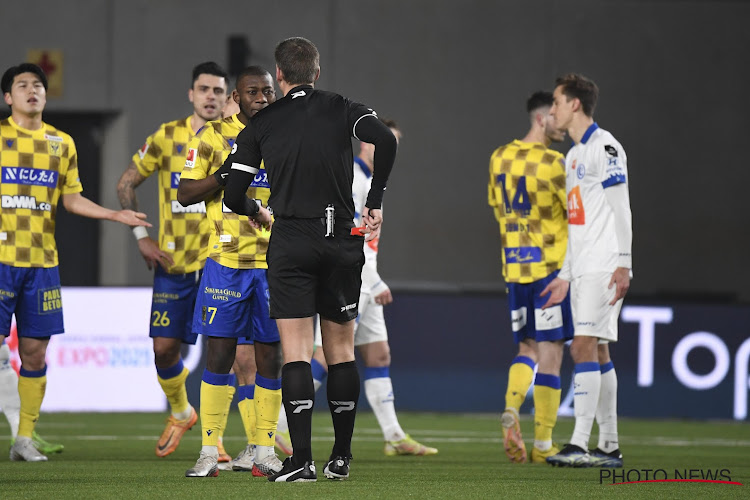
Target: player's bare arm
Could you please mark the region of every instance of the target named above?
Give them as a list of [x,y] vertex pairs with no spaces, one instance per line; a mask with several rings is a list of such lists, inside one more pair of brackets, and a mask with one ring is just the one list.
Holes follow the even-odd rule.
[[561,303],[567,295],[569,288],[569,282],[558,277],[557,277],[548,284],[540,294],[540,298],[549,295],[547,302],[542,307],[543,310],[553,306]]
[[212,175],[211,175],[203,179],[187,179],[181,178],[178,186],[177,197],[178,202],[183,206],[188,206],[205,200],[222,187]]
[[[131,162],[123,174],[118,182],[117,189],[118,199],[123,209],[137,211],[138,204],[135,189],[147,178],[139,173],[135,163]],[[168,267],[174,264],[173,260],[170,254],[161,250],[157,242],[148,236],[138,238],[138,248],[149,269],[153,269],[157,263],[161,263],[164,267]]]
[[622,267],[615,268],[615,270],[610,281],[608,288],[611,289],[613,285],[616,286],[615,296],[609,304],[613,305],[620,299],[624,298],[630,286],[630,269]]
[[63,204],[66,210],[74,214],[89,218],[110,220],[131,226],[137,226],[152,227],[152,225],[146,221],[146,214],[127,209],[118,211],[105,208],[84,197],[79,193],[73,193],[71,194],[63,194],[62,197]]

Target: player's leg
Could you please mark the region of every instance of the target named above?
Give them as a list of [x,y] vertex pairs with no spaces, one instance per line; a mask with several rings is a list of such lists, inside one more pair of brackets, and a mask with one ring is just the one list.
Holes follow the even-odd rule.
[[233,367],[238,383],[237,393],[238,399],[238,408],[247,439],[247,446],[231,461],[231,470],[238,471],[252,471],[255,455],[254,451],[256,427],[256,420],[254,400],[256,371],[255,351],[252,339],[245,337],[239,338]]
[[181,354],[182,343],[194,344],[198,336],[192,332],[192,317],[198,285],[199,273],[191,273],[184,275],[170,275],[157,266],[155,273],[149,334],[153,342],[157,379],[169,403],[171,412],[164,429],[157,443],[155,451],[157,456],[164,457],[174,452],[177,448],[185,432],[193,427],[197,421],[198,414],[189,402],[185,383],[190,371],[184,366]]
[[12,268],[4,266],[0,271],[0,283],[9,283],[11,288],[2,287],[7,290],[14,290],[14,283],[21,285],[16,287],[17,293],[16,314],[18,338],[18,350],[21,362],[18,390],[20,401],[20,408],[18,434],[10,452],[10,460],[43,461],[48,459],[33,446],[33,437],[46,389],[46,352],[51,335],[64,333],[59,274],[57,267],[49,268]]
[[10,350],[7,344],[4,342],[4,337],[0,336],[3,340],[0,344],[0,406],[4,413],[10,427],[12,441],[17,437],[20,414],[20,400],[18,390],[18,376],[10,363]]
[[571,288],[571,303],[575,325],[575,335],[570,347],[571,355],[575,364],[574,382],[576,387],[574,398],[575,414],[575,426],[570,442],[559,454],[548,458],[547,462],[553,465],[579,467],[587,467],[591,465],[588,450],[588,444],[599,400],[601,385],[601,373],[598,358],[598,344],[600,339],[608,336],[607,328],[608,304],[615,290],[607,290],[606,273],[598,273],[574,279]]
[[541,309],[548,297],[540,297],[541,291],[557,276],[557,271],[546,278],[533,283],[535,327],[538,355],[538,370],[535,378],[534,395],[535,415],[535,439],[531,457],[532,463],[544,463],[547,457],[554,456],[560,451],[552,441],[552,434],[557,418],[561,397],[560,369],[562,361],[564,342],[573,338],[573,323],[569,296],[560,304],[543,310]]
[[275,321],[271,320],[269,311],[267,273],[266,269],[257,269],[246,272],[252,276],[253,292],[251,299],[252,307],[252,333],[255,344],[256,361],[257,369],[255,399],[256,425],[256,456],[252,474],[266,476],[277,473],[281,470],[282,464],[274,450],[274,446],[279,414],[282,403],[281,384],[281,369],[282,363],[280,337]]
[[187,477],[209,477],[218,475],[218,438],[223,425],[231,377],[230,372],[234,363],[238,338],[250,330],[249,317],[249,302],[243,298],[248,297],[248,290],[244,289],[237,270],[220,265],[209,258],[205,266],[199,292],[197,296],[193,321],[193,331],[207,336],[206,365],[202,378],[200,396],[200,414],[202,433],[202,448],[199,458],[194,467],[185,472]]
[[533,381],[537,358],[537,348],[533,333],[535,328],[533,314],[529,315],[534,307],[533,288],[529,285],[513,283],[508,283],[508,300],[514,339],[518,346],[518,353],[511,363],[508,373],[508,383],[505,395],[505,408],[501,418],[504,450],[509,459],[515,463],[525,463],[527,459],[527,454],[521,431],[519,418],[520,410]]
[[[610,357],[609,342],[601,342],[598,346],[598,358],[601,374],[601,387],[599,400],[596,413],[596,420],[599,427],[598,447],[590,452],[592,466],[609,467],[623,467],[622,455],[619,449],[617,423],[617,392],[618,384],[616,372]],[[617,321],[622,301],[619,301],[612,309],[609,324],[611,334],[609,338],[617,339]]]
[[360,380],[354,357],[354,319],[341,324],[321,317],[321,327],[325,357],[329,364],[329,373],[327,387],[327,395],[334,428],[335,440],[329,460],[324,471],[327,478],[334,479],[346,479],[349,475],[349,462],[352,458],[351,449],[351,444],[356,414],[357,404],[360,393]]

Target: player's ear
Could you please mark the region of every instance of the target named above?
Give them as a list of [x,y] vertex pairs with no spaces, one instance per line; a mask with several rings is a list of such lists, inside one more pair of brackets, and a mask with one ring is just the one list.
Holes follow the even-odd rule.
[[10,93],[11,92],[5,92],[4,95],[4,102],[9,106],[13,105],[12,104],[12,99]]
[[191,87],[188,91],[188,96],[189,102],[193,103],[193,90]]
[[317,81],[320,75],[320,67],[318,67],[316,74],[314,78],[313,82]]
[[276,78],[277,82],[281,83],[284,79],[284,78],[283,74],[277,64],[276,69]]

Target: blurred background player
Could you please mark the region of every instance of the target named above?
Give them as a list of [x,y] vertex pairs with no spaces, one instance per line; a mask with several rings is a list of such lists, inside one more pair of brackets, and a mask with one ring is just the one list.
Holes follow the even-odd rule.
[[40,67],[25,63],[8,68],[2,76],[1,86],[5,103],[11,108],[11,116],[0,123],[2,179],[0,187],[3,203],[0,220],[0,343],[10,334],[11,318],[16,315],[19,355],[22,363],[17,387],[20,401],[20,412],[17,436],[10,450],[10,460],[15,461],[46,461],[47,457],[36,449],[33,443],[33,435],[46,389],[46,351],[51,336],[64,333],[57,248],[54,236],[57,205],[60,197],[67,212],[91,218],[112,220],[131,226],[151,226],[143,220],[146,215],[129,210],[114,211],[100,206],[81,195],[82,187],[79,177],[75,144],[70,136],[41,120],[46,101],[47,79]]
[[[557,127],[549,112],[553,102],[552,93],[539,91],[526,100],[531,126],[525,137],[498,148],[491,156],[488,189],[488,199],[500,227],[502,247],[503,276],[508,288],[508,298],[513,334],[519,350],[509,370],[505,409],[501,418],[505,451],[513,463],[527,462],[527,455],[520,428],[518,412],[534,379],[535,439],[530,461],[543,464],[546,458],[560,451],[552,442],[552,434],[557,418],[561,394],[560,371],[564,341],[574,336],[569,299],[565,297],[562,303],[545,311],[541,309],[546,301],[538,295],[559,273],[566,252],[567,231],[564,157],[549,147],[550,143],[564,140],[565,133]],[[535,379],[533,374],[538,361],[538,368]]]
[[[392,383],[389,372],[391,357],[383,311],[383,306],[391,303],[393,299],[389,288],[379,275],[377,268],[378,237],[364,244],[365,263],[362,272],[362,283],[359,299],[359,313],[355,326],[354,344],[359,350],[365,365],[364,382],[366,396],[382,430],[385,442],[384,451],[386,455],[436,455],[439,450],[419,443],[403,431],[396,415]],[[354,178],[352,191],[355,208],[355,226],[363,226],[362,214],[367,195],[371,187],[375,148],[372,144],[361,142],[359,155],[354,158]],[[320,388],[327,374],[327,370],[318,321],[316,325],[315,351],[311,364],[315,391]],[[278,448],[291,456],[293,449],[289,437],[286,417],[283,407],[276,439]],[[402,136],[394,120],[380,120],[389,127],[398,141]]]
[[226,100],[227,74],[214,62],[205,62],[194,67],[188,97],[193,106],[193,113],[189,117],[165,123],[147,139],[119,180],[117,190],[120,203],[123,208],[136,209],[138,205],[135,190],[147,178],[158,171],[159,209],[159,243],[152,239],[144,228],[133,228],[139,249],[149,269],[154,269],[154,280],[150,327],[153,344],[157,378],[170,404],[171,412],[164,430],[156,446],[156,456],[163,457],[171,454],[179,445],[182,435],[196,423],[198,416],[188,400],[185,384],[189,371],[184,367],[181,355],[182,344],[195,344],[197,336],[192,330],[192,314],[201,273],[208,251],[208,242],[211,229],[203,203],[183,208],[176,199],[179,177],[186,160],[189,142],[208,121],[220,118]]
[[[18,375],[10,362],[10,349],[7,343],[0,341],[0,405],[9,425],[11,433],[11,445],[14,443],[17,436],[20,417],[20,399],[18,391]],[[32,441],[37,450],[46,455],[53,453],[59,453],[63,451],[65,445],[49,443],[45,440],[34,430],[32,433]]]
[[[567,154],[568,246],[564,264],[558,276],[541,294],[550,296],[545,307],[561,302],[571,288],[571,301],[575,322],[575,335],[570,348],[575,367],[574,384],[575,428],[569,444],[558,454],[547,458],[548,463],[559,466],[584,467],[622,467],[623,462],[618,443],[617,418],[617,378],[609,351],[609,343],[618,340],[618,319],[623,300],[630,284],[632,264],[632,220],[627,182],[627,157],[621,145],[609,132],[599,128],[593,117],[599,91],[594,82],[580,74],[569,74],[557,79],[551,113],[559,127],[566,129],[574,144]],[[598,447],[589,453],[587,447],[595,417],[599,428]]]
[[[281,354],[279,334],[274,321],[269,316],[266,254],[270,233],[266,230],[252,228],[247,216],[240,216],[224,208],[223,191],[229,168],[220,168],[232,149],[238,134],[256,113],[275,101],[275,93],[270,73],[260,67],[250,66],[239,74],[233,96],[241,111],[237,114],[209,124],[190,143],[190,153],[181,178],[178,198],[183,205],[206,200],[208,217],[212,226],[209,254],[196,304],[193,330],[208,336],[207,366],[201,386],[201,416],[203,447],[196,465],[185,473],[190,477],[210,477],[218,474],[218,455],[216,434],[223,431],[232,393],[230,369],[234,368],[239,380],[239,407],[249,443],[232,463],[232,470],[251,470],[255,476],[265,476],[280,471],[282,464],[273,450],[281,397]],[[248,190],[248,195],[266,204],[270,193],[265,171],[261,169]]]

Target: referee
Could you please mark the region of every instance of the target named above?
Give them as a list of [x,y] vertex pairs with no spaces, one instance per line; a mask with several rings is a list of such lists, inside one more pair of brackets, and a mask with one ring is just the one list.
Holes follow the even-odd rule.
[[268,251],[270,302],[270,315],[277,320],[285,363],[282,372],[282,395],[295,455],[286,459],[283,469],[268,479],[275,482],[315,481],[317,477],[311,449],[311,425],[314,391],[310,362],[313,351],[314,315],[320,314],[324,354],[330,365],[327,389],[336,442],[323,473],[330,479],[346,479],[349,475],[351,444],[360,384],[354,356],[353,334],[364,257],[361,237],[352,235],[354,208],[352,196],[353,170],[352,137],[375,145],[374,173],[363,216],[370,240],[378,236],[382,219],[381,207],[383,194],[395,158],[397,143],[393,133],[378,118],[372,109],[334,93],[313,89],[320,72],[318,49],[308,40],[297,37],[282,41],[275,49],[276,78],[285,97],[257,113],[238,137],[233,151],[224,164],[232,167],[225,191],[225,204],[236,213],[250,216],[258,224],[271,224],[271,212],[246,196],[246,191],[256,179],[263,160],[271,189],[269,201],[275,220]]

